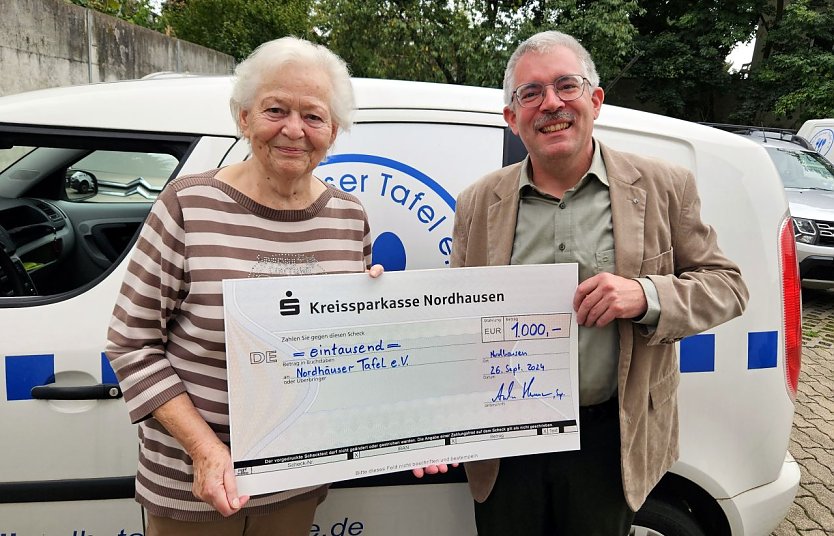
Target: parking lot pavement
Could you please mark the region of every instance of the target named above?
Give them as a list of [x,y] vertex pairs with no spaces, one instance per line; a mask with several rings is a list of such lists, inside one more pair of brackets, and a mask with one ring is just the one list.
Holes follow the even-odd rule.
[[823,536],[834,535],[834,291],[819,291],[805,290],[803,294],[803,343],[802,366],[790,447],[790,451],[801,467],[801,482],[797,496],[785,519],[772,536]]

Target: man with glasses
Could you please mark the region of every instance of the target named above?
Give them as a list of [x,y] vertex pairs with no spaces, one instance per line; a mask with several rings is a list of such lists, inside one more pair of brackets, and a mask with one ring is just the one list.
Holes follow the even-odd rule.
[[529,156],[522,162],[491,173],[463,192],[457,201],[452,266],[577,262],[580,282],[573,301],[579,328],[579,390],[581,450],[465,463],[473,498],[479,535],[610,535],[627,535],[637,509],[678,456],[678,423],[676,393],[679,374],[674,342],[742,314],[748,295],[737,266],[724,257],[717,246],[715,231],[701,221],[699,201],[692,172],[663,162],[610,149],[593,138],[593,127],[605,97],[593,62],[587,51],[572,37],[558,32],[542,32],[522,43],[509,60],[504,76],[505,120],[526,146]]

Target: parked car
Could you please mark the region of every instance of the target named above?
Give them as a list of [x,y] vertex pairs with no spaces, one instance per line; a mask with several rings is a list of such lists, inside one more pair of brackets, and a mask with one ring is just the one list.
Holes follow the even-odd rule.
[[834,165],[822,156],[803,138],[788,134],[758,130],[749,130],[741,135],[764,147],[776,167],[785,188],[793,222],[802,285],[811,288],[834,288]]
[[[149,212],[154,190],[137,183],[137,195],[104,195],[132,189],[106,186],[110,172],[128,169],[128,182],[141,176],[152,188],[171,178],[244,160],[250,152],[228,113],[229,77],[169,77],[46,90],[0,98],[0,424],[0,534],[142,536],[142,512],[133,500],[138,441],[112,370],[103,352],[107,327],[139,226]],[[801,357],[801,306],[793,228],[782,183],[762,144],[709,127],[604,104],[594,134],[610,146],[672,161],[694,172],[702,201],[702,218],[717,230],[720,248],[740,266],[751,295],[743,316],[675,344],[680,359],[680,458],[636,516],[636,534],[659,536],[769,536],[794,501],[801,475],[788,450]],[[342,134],[315,174],[323,180],[358,197],[367,209],[373,236],[373,259],[391,269],[443,268],[448,266],[456,195],[484,173],[524,158],[524,147],[503,122],[501,90],[399,81],[354,80],[358,106],[352,131]],[[460,467],[439,478],[417,480],[408,472],[337,483],[317,512],[311,535],[475,535],[473,507]],[[81,194],[66,184],[68,170],[85,170],[98,178],[92,192]],[[666,402],[668,394],[652,392],[652,405]],[[108,159],[85,160],[101,151],[108,151]],[[142,170],[127,165],[136,156]]]

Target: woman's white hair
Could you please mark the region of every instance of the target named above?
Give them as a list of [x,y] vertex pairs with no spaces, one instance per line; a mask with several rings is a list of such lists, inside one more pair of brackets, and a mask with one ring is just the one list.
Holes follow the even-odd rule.
[[235,69],[233,86],[230,101],[230,109],[236,125],[240,128],[240,115],[242,111],[250,109],[266,74],[277,70],[287,64],[292,63],[320,69],[328,75],[332,87],[330,109],[334,123],[342,130],[348,130],[352,124],[352,115],[355,108],[355,100],[348,67],[342,59],[327,48],[296,37],[285,37],[262,43],[242,62]]
[[574,52],[581,65],[584,72],[575,74],[581,74],[589,81],[592,89],[599,86],[599,76],[592,58],[588,51],[573,36],[557,31],[546,31],[535,34],[520,44],[513,53],[508,62],[504,76],[503,85],[505,105],[509,106],[512,101],[512,93],[516,86],[515,75],[515,69],[520,58],[528,53],[545,54],[557,47],[564,47]]

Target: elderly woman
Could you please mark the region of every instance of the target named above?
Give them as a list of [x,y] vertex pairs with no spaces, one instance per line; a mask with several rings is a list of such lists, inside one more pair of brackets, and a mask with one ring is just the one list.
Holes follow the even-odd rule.
[[[308,534],[316,506],[326,495],[326,486],[298,489],[250,499],[237,495],[229,447],[229,426],[221,279],[368,271],[371,247],[366,213],[357,199],[322,182],[312,174],[342,129],[348,129],[354,100],[346,63],[325,48],[290,37],[265,43],[237,67],[230,108],[242,134],[251,144],[252,158],[230,166],[176,179],[163,190],[145,223],[126,274],[109,329],[106,352],[121,383],[132,421],[139,423],[140,455],[135,496],[147,512],[147,535],[230,534]],[[381,274],[380,266],[369,270],[372,276]]]

